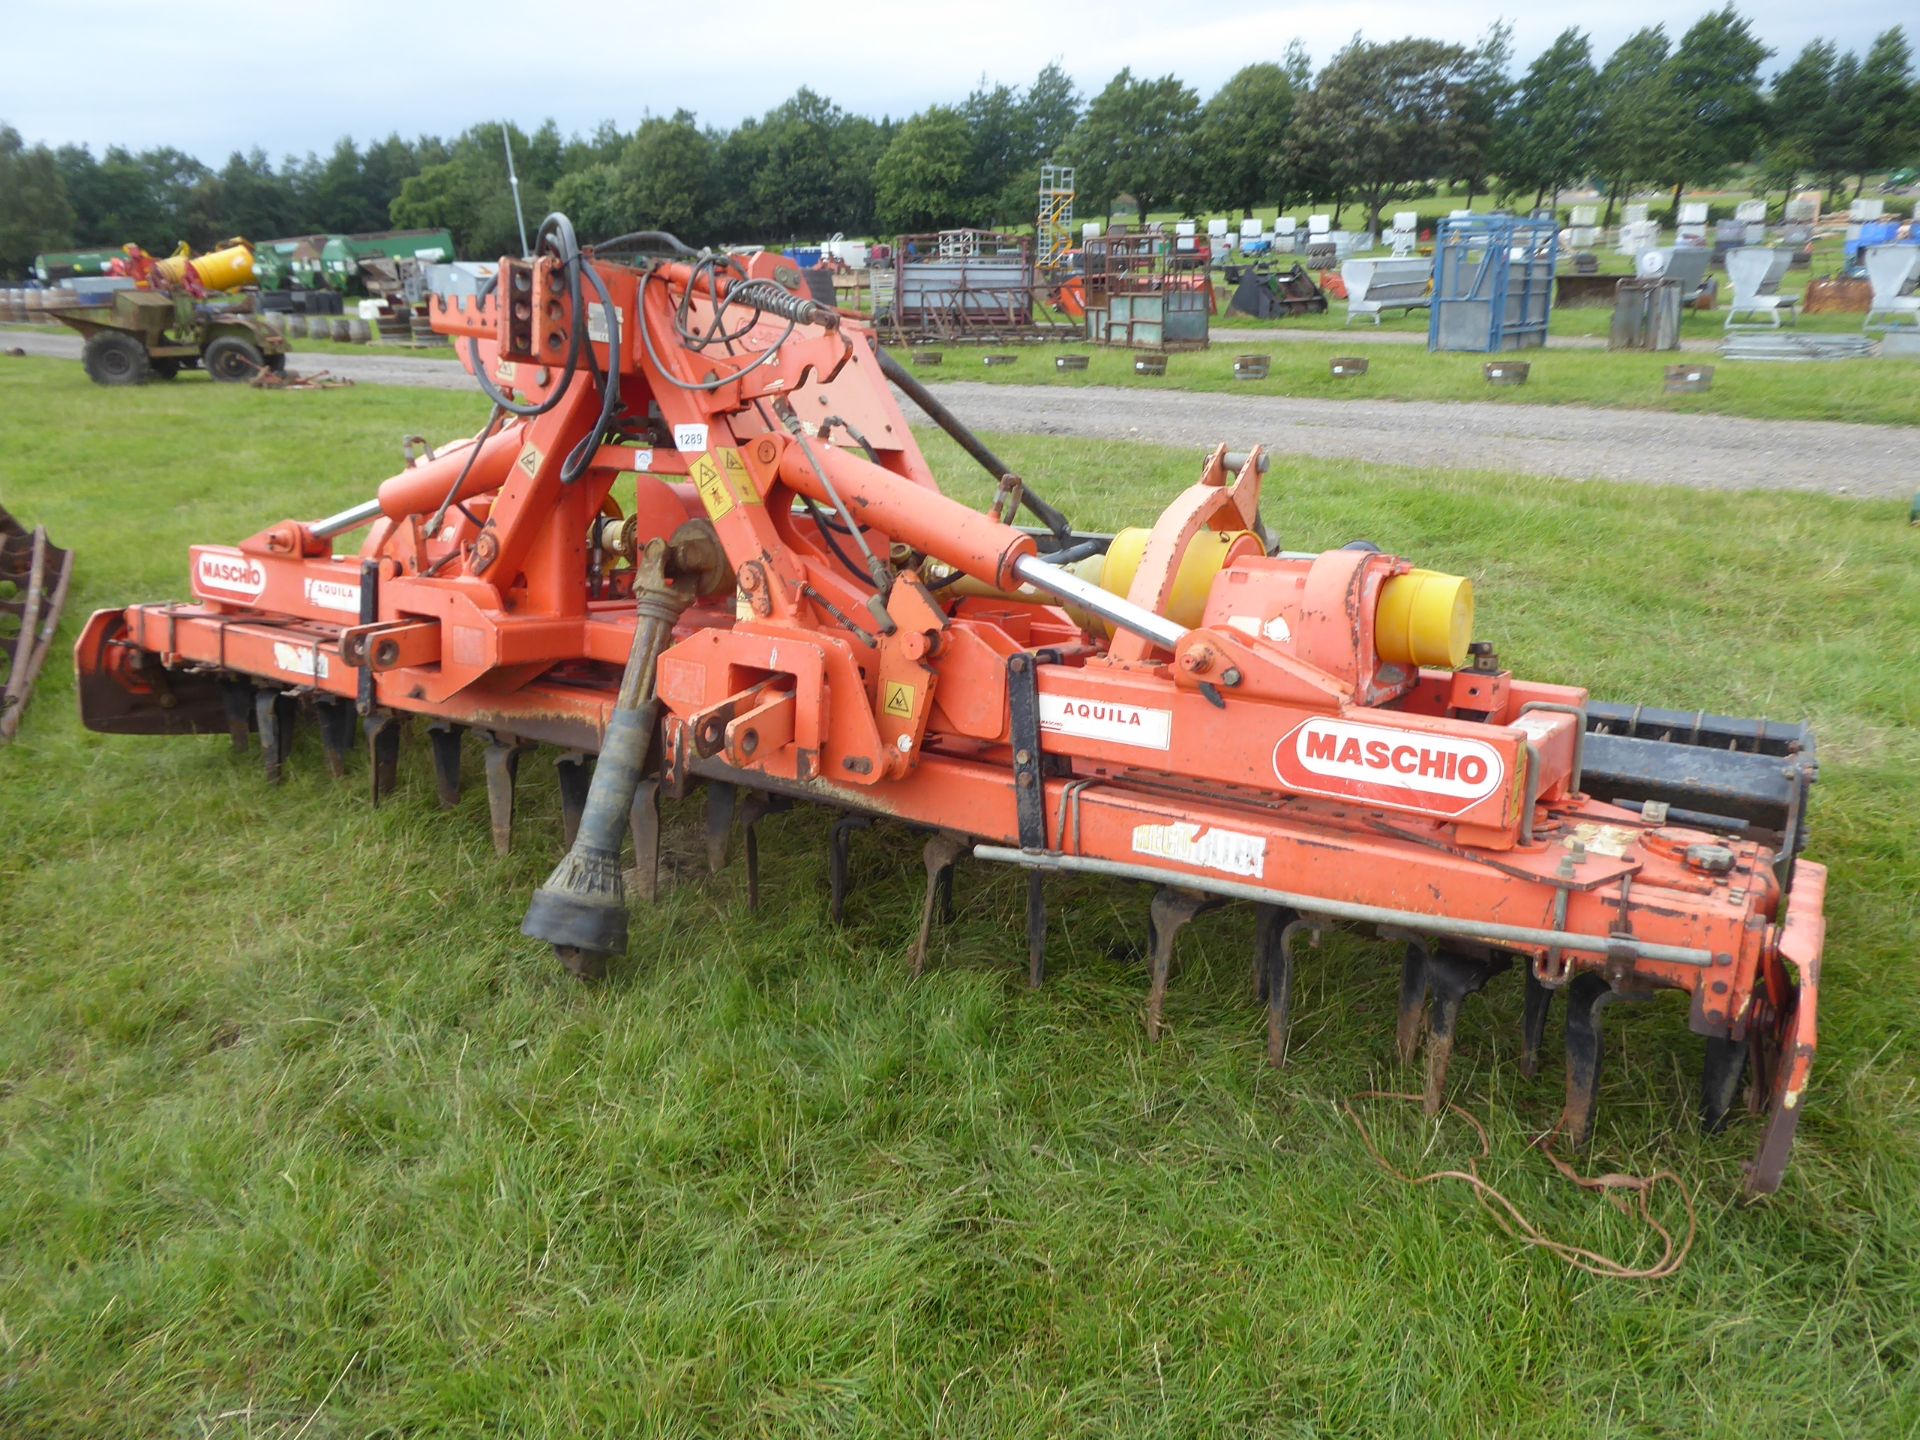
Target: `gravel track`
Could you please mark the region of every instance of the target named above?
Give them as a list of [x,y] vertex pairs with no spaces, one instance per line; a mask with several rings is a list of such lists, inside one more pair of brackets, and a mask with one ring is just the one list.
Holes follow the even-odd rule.
[[[1913,495],[1914,427],[1519,404],[1330,400],[1131,389],[948,382],[935,387],[963,420],[984,431],[1142,442],[1182,447],[1267,445],[1280,453],[1423,468],[1484,470],[1577,480],[1611,480],[1722,490],[1784,490],[1900,500]],[[368,354],[294,354],[289,368],[308,373],[321,370],[362,383],[465,391],[474,383],[456,361]],[[78,358],[78,337],[9,332],[0,343],[38,356]]]

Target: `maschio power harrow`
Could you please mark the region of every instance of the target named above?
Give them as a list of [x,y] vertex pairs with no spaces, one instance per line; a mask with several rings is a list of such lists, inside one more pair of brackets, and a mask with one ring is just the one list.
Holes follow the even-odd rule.
[[[1030,979],[1044,975],[1045,875],[1072,871],[1148,882],[1153,891],[1146,1027],[1156,1037],[1177,935],[1198,912],[1226,901],[1254,905],[1270,1059],[1286,1056],[1295,960],[1319,926],[1367,926],[1403,945],[1397,1046],[1409,1063],[1424,1041],[1426,1103],[1439,1108],[1463,998],[1516,964],[1526,984],[1521,1064],[1532,1075],[1555,993],[1565,995],[1565,1138],[1582,1145],[1592,1130],[1604,1011],[1615,1001],[1677,990],[1704,1045],[1703,1121],[1719,1128],[1746,1079],[1764,1123],[1748,1189],[1772,1191],[1784,1167],[1813,1057],[1825,870],[1799,860],[1814,747],[1804,728],[1590,703],[1582,688],[1518,679],[1471,637],[1471,585],[1361,544],[1320,554],[1276,549],[1261,520],[1262,452],[1215,450],[1151,528],[1097,536],[1075,530],[874,344],[869,328],[806,299],[781,257],[698,254],[660,233],[621,238],[622,264],[579,249],[564,217],[548,217],[532,260],[504,259],[489,293],[432,307],[495,408],[480,434],[413,460],[368,502],[322,520],[281,520],[240,543],[191,549],[192,600],[96,612],[77,645],[84,718],[100,732],[257,734],[270,780],[286,763],[297,713],[310,710],[335,774],[364,726],[375,800],[393,787],[405,722],[423,721],[442,800],[457,797],[463,735],[482,740],[497,843],[506,843],[518,758],[534,744],[556,745],[569,851],[528,909],[523,929],[589,978],[626,947],[629,886],[652,896],[662,799],[705,783],[713,848],[773,810],[806,799],[845,812],[831,830],[836,914],[853,832],[879,821],[924,831],[928,888],[912,964],[918,972],[953,864],[965,855],[1026,870]],[[999,483],[988,514],[941,493],[887,382],[949,432]]]

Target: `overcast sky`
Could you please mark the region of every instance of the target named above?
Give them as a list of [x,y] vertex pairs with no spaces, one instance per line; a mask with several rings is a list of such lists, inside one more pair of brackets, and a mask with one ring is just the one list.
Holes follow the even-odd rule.
[[[95,0],[83,7],[0,0],[8,58],[0,78],[0,116],[32,142],[176,146],[218,166],[233,149],[260,146],[272,156],[328,150],[339,136],[451,135],[480,120],[507,116],[529,127],[550,116],[566,131],[588,132],[604,118],[630,130],[645,114],[691,108],[705,124],[729,125],[776,105],[804,82],[856,113],[899,116],[963,97],[982,77],[1021,85],[1056,58],[1089,93],[1126,65],[1139,74],[1175,73],[1205,96],[1243,63],[1279,59],[1291,38],[1303,39],[1318,66],[1358,30],[1374,40],[1417,34],[1470,43],[1503,13],[1513,18],[1522,66],[1569,23],[1588,30],[1601,57],[1640,25],[1664,22],[1675,36],[1711,5],[1678,8],[1655,0],[1613,0],[1605,5],[1469,0],[1440,5],[1402,0],[1273,6],[1157,0],[887,0],[805,5],[742,0],[699,7],[581,0],[569,6],[474,0],[457,3],[247,3],[237,8]],[[1819,35],[1863,51],[1875,33],[1914,17],[1913,0],[1749,0],[1740,7],[1764,42],[1786,58]],[[207,20],[220,27],[210,46]]]

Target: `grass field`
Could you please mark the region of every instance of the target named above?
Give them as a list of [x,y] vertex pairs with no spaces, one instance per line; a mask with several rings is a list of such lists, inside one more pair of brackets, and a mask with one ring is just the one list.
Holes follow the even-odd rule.
[[[1703,1138],[1691,1114],[1699,1054],[1674,1003],[1612,1019],[1594,1169],[1676,1168],[1698,1197],[1701,1236],[1683,1272],[1659,1285],[1591,1280],[1516,1245],[1457,1187],[1407,1188],[1376,1170],[1336,1105],[1350,1091],[1408,1084],[1391,1060],[1396,964],[1383,941],[1336,935],[1300,969],[1293,1062],[1271,1072],[1245,988],[1251,923],[1228,913],[1189,930],[1160,1046],[1142,1036],[1144,891],[1085,881],[1053,890],[1052,981],[1026,991],[1019,877],[963,867],[958,916],[917,984],[903,973],[920,900],[916,844],[867,842],[846,928],[825,923],[825,819],[799,810],[762,828],[766,905],[747,915],[742,874],[683,873],[603,989],[582,990],[515,934],[524,902],[555,856],[559,823],[550,766],[525,765],[520,847],[504,862],[490,848],[475,756],[459,811],[441,815],[416,748],[391,803],[367,806],[364,769],[331,782],[308,732],[279,791],[221,740],[106,739],[80,730],[65,659],[51,664],[0,779],[0,1434],[10,1438],[500,1435],[1911,1435],[1920,1424],[1920,1005],[1912,981],[1920,870],[1920,535],[1893,504],[1586,485],[1281,460],[1266,505],[1290,548],[1369,539],[1477,580],[1481,633],[1522,674],[1588,683],[1597,695],[1814,720],[1821,736],[1812,854],[1834,868],[1820,1050],[1795,1163],[1772,1203],[1735,1201],[1754,1125]],[[79,552],[68,638],[93,607],[185,593],[185,545],[356,502],[395,467],[402,433],[454,434],[484,417],[478,397],[374,388],[270,394],[198,381],[103,394],[72,363],[13,361],[0,420],[0,502]],[[1556,1236],[1632,1254],[1641,1232],[1602,1200],[1566,1187],[1527,1146],[1557,1112],[1558,1054],[1528,1083],[1515,1070],[1520,986],[1509,978],[1467,1008],[1452,1084],[1493,1129],[1488,1175]],[[1194,456],[1147,447],[1007,438],[995,447],[1085,526],[1145,521],[1194,471]],[[1373,1117],[1387,1154],[1405,1168],[1464,1161],[1469,1139],[1394,1109]],[[697,850],[698,800],[671,814],[675,850]],[[970,498],[985,492],[944,442],[929,453]]]

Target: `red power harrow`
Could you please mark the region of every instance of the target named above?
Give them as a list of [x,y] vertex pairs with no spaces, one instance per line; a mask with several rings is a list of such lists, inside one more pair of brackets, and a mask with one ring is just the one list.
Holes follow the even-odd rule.
[[[1151,527],[1108,536],[1076,532],[850,320],[808,299],[780,256],[727,259],[648,233],[584,251],[554,215],[529,260],[507,260],[478,301],[432,303],[495,410],[480,435],[414,459],[363,506],[190,551],[192,600],[96,612],[77,645],[83,716],[96,731],[257,735],[270,780],[280,778],[298,711],[311,710],[336,775],[364,725],[376,801],[393,786],[405,721],[423,720],[442,800],[457,798],[463,734],[483,739],[496,842],[508,842],[518,757],[533,744],[557,745],[569,851],[531,903],[523,929],[587,977],[625,949],[629,884],[652,896],[661,797],[706,784],[714,849],[767,813],[799,799],[844,811],[831,836],[836,917],[854,831],[887,820],[923,830],[928,887],[912,968],[923,966],[940,894],[962,855],[1026,870],[1030,980],[1044,976],[1045,875],[1072,870],[1154,884],[1146,1027],[1156,1037],[1177,935],[1200,911],[1231,900],[1253,904],[1271,1061],[1284,1059],[1301,941],[1328,924],[1372,928],[1404,945],[1397,1046],[1409,1062],[1424,1041],[1428,1109],[1440,1107],[1462,999],[1517,963],[1526,984],[1521,1066],[1533,1075],[1554,994],[1566,994],[1565,1135],[1579,1146],[1591,1133],[1605,1008],[1678,990],[1705,1045],[1702,1117],[1718,1129],[1747,1077],[1764,1123],[1748,1189],[1772,1191],[1784,1167],[1814,1051],[1825,870],[1798,859],[1815,760],[1805,728],[1590,703],[1584,689],[1517,679],[1471,637],[1471,586],[1363,545],[1319,554],[1276,549],[1258,508],[1265,456],[1216,450]],[[887,383],[891,380],[1000,482],[990,514],[942,494]]]

